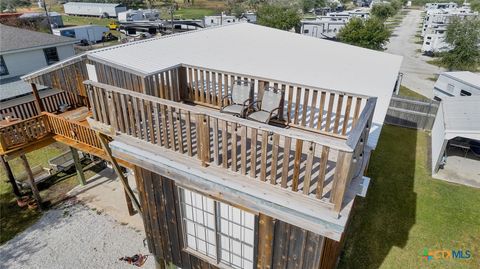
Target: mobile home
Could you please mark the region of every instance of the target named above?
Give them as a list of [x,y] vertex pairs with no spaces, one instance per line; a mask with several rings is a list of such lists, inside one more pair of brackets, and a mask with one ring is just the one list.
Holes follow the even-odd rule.
[[440,100],[446,97],[461,96],[465,96],[480,95],[480,75],[471,72],[465,71],[459,71],[457,72],[447,72],[441,73],[436,82],[434,86],[434,95],[436,100]]

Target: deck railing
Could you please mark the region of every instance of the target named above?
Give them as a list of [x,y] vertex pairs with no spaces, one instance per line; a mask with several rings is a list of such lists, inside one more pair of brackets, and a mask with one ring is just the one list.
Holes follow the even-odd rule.
[[[187,100],[194,103],[218,108],[222,106],[223,97],[228,94],[233,81],[239,79],[250,81],[254,86],[254,93],[257,99],[261,99],[266,86],[273,86],[285,92],[280,112],[279,122],[287,125],[337,137],[346,138],[358,119],[368,98],[367,96],[355,95],[337,91],[322,89],[296,84],[283,82],[265,78],[261,78],[192,66],[185,65],[179,68],[178,77],[180,85],[177,89],[186,91],[180,95],[183,100]],[[186,87],[181,87],[182,83],[186,83]]]
[[87,81],[87,90],[92,107],[94,120],[113,127],[116,133],[129,135],[158,146],[196,158],[205,166],[216,165],[244,175],[252,179],[270,183],[271,185],[319,200],[334,208],[336,212],[340,211],[346,187],[351,179],[351,164],[355,154],[363,149],[364,145],[349,146],[346,140],[291,128],[281,128],[234,117],[206,107],[189,105],[131,91],[95,82]]
[[46,112],[42,112],[42,114],[26,120],[22,120],[5,127],[0,128],[0,153],[3,154],[16,150],[16,149],[37,143],[41,139],[49,136],[50,135],[59,135],[65,138],[94,147],[98,149],[103,149],[96,135],[96,132],[87,125],[77,122],[67,120],[61,116]]
[[51,132],[55,134],[93,147],[98,149],[102,149],[101,143],[96,134],[95,130],[92,129],[87,125],[77,122],[68,120],[64,118],[60,115],[56,115],[51,113],[44,112],[43,114],[47,117],[51,128]]
[[5,152],[9,150],[14,149],[39,140],[49,135],[51,130],[50,125],[47,119],[44,115],[38,115],[40,116],[35,116],[26,120],[22,120],[15,122],[8,126],[0,128],[0,143],[1,147],[0,151]]

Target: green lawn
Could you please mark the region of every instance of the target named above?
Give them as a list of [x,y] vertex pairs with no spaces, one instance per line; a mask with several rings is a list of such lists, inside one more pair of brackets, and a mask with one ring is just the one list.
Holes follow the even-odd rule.
[[96,25],[109,26],[107,25],[111,22],[116,21],[115,19],[104,18],[90,17],[74,16],[62,15],[62,20],[63,18],[64,25],[68,26],[85,25],[91,24]]
[[[37,211],[33,211],[26,208],[21,208],[17,206],[16,199],[12,192],[11,184],[7,180],[4,169],[0,167],[0,245],[4,243],[33,224],[42,215]],[[68,173],[59,173],[51,178],[47,181],[38,185],[42,199],[48,204],[55,204],[64,199],[66,193],[78,184],[78,180],[74,168],[71,168]],[[31,167],[41,165],[48,168],[48,160],[65,152],[69,148],[57,143],[27,154],[27,158]],[[24,169],[20,159],[18,158],[9,162],[15,176],[19,175]],[[84,172],[87,179],[92,176],[102,168],[94,166]],[[84,166],[89,162],[86,160]]]
[[[386,125],[383,128],[379,144],[370,161],[368,176],[372,179],[366,198],[359,198],[354,210],[354,214],[346,235],[346,244],[341,256],[339,268],[480,268],[480,190],[433,179],[430,175],[427,159],[429,148],[429,135],[424,132]],[[425,248],[429,250],[450,250],[462,249],[471,251],[473,258],[466,260],[440,260],[424,261],[421,256]]]
[[414,91],[413,91],[406,87],[401,85],[400,87],[399,94],[401,96],[411,97],[419,99],[429,99],[423,95],[420,94]]
[[[217,15],[221,12],[214,9],[206,8],[198,8],[192,7],[190,8],[180,8],[179,10],[175,11],[174,16],[175,18],[186,19],[203,19],[204,16]],[[162,18],[168,19],[170,18],[168,14],[162,14]]]

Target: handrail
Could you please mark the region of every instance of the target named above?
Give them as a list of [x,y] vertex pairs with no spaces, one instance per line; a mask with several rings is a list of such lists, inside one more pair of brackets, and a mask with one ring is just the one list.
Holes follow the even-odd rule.
[[353,128],[346,142],[348,146],[354,149],[359,142],[360,139],[365,128],[370,128],[370,126],[367,126],[373,115],[376,104],[377,97],[372,97],[367,100],[367,103],[364,108],[361,114],[360,115],[359,120]]
[[236,117],[210,109],[199,106],[193,106],[152,96],[139,93],[127,90],[113,86],[89,80],[85,80],[84,84],[106,89],[108,91],[112,91],[142,99],[164,105],[178,108],[179,109],[220,119],[235,122],[248,127],[257,129],[260,131],[265,131],[275,133],[280,135],[289,136],[292,138],[312,142],[331,147],[331,148],[348,152],[352,152],[354,148],[346,144],[345,140],[327,136],[323,136],[316,134],[304,132],[298,130],[281,128]]

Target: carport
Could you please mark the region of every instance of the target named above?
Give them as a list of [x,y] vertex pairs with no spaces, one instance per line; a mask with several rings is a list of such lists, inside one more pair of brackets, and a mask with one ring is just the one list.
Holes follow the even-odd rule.
[[432,173],[434,177],[480,188],[480,96],[462,96],[445,98],[441,103],[431,133],[431,139]]

